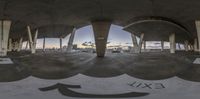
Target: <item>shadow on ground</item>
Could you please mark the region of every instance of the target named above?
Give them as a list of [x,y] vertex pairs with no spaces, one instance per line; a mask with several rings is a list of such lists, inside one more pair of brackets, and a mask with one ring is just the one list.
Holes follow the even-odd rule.
[[170,54],[165,52],[161,53],[153,53],[131,54],[124,53],[122,54],[117,54],[107,53],[105,58],[97,58],[95,54],[85,53],[58,53],[60,52],[54,53],[45,53],[29,54],[29,52],[22,52],[20,53],[9,53],[8,57],[12,59],[15,64],[11,65],[0,65],[0,82],[7,82],[20,80],[30,76],[34,76],[43,79],[62,79],[66,78],[71,77],[80,73],[90,76],[97,77],[111,77],[118,76],[123,74],[127,74],[134,77],[147,80],[155,80],[166,79],[172,77],[177,76],[183,79],[193,81],[200,81],[200,69],[199,65],[196,65],[192,63],[199,55],[195,53],[188,52],[188,53],[179,52],[176,54]]

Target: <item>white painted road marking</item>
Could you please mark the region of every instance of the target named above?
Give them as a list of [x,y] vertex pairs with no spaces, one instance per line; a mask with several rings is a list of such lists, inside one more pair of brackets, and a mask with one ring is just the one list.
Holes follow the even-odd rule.
[[[59,83],[73,85],[79,85],[82,87],[78,89],[72,89],[74,88],[69,89],[75,92],[87,94],[98,94],[102,95],[107,94],[118,94],[132,92],[146,92],[151,93],[148,95],[143,97],[139,97],[136,99],[160,99],[161,96],[162,98],[163,99],[187,99],[191,96],[191,99],[198,99],[198,97],[200,97],[199,91],[200,93],[200,83],[188,81],[175,77],[163,80],[151,80],[153,81],[138,79],[130,76],[126,74],[120,76],[107,78],[100,78],[92,77],[80,74],[79,74],[72,77],[60,80],[45,80],[33,77],[29,77],[25,79],[19,81],[13,82],[5,82],[0,83],[0,97],[3,99],[34,99],[38,98],[51,99],[82,99],[80,98],[63,96],[56,90],[55,90],[44,92],[43,92],[37,89],[50,86]],[[122,99],[133,99],[131,98],[119,98]]]
[[13,64],[12,60],[9,58],[0,58],[0,64]]
[[193,63],[194,64],[200,64],[200,58],[196,58]]

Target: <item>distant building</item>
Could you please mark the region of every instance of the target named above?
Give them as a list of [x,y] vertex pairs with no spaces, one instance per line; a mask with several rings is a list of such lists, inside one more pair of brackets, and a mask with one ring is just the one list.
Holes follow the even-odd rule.
[[132,46],[128,46],[128,49],[126,50],[130,51],[134,48]]
[[78,45],[76,44],[74,44],[73,47],[74,50],[77,50],[78,49]]

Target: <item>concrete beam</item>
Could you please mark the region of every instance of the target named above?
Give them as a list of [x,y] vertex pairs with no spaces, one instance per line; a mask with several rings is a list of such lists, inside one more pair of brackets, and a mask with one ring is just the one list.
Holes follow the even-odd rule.
[[92,24],[93,29],[94,33],[96,48],[97,56],[100,57],[104,57],[107,43],[107,40],[111,24],[111,21],[93,21]]
[[68,43],[67,52],[71,52],[73,48],[73,43],[76,30],[76,28],[74,28],[70,36]]
[[175,53],[176,47],[175,38],[175,34],[174,33],[169,36],[170,48],[170,53]]
[[0,20],[0,56],[6,56],[7,54],[8,49],[7,51],[8,48],[8,40],[10,31],[11,21],[7,20]]

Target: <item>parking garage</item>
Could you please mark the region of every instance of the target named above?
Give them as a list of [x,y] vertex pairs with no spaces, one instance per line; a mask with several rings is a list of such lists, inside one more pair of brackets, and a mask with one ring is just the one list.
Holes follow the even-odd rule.
[[[37,98],[60,99],[91,99],[95,98],[110,99],[131,99],[135,98],[144,99],[158,99],[162,98],[166,99],[170,98],[183,99],[197,99],[200,97],[199,93],[200,77],[200,57],[199,53],[200,39],[200,15],[199,11],[200,2],[196,0],[185,1],[181,0],[123,0],[34,0],[30,1],[24,0],[0,0],[0,98],[9,99],[33,99]],[[80,40],[85,37],[90,39],[77,44],[76,40]],[[115,36],[122,40],[117,43],[113,43],[116,39],[112,40]],[[89,31],[88,34],[82,30],[84,29]]]

